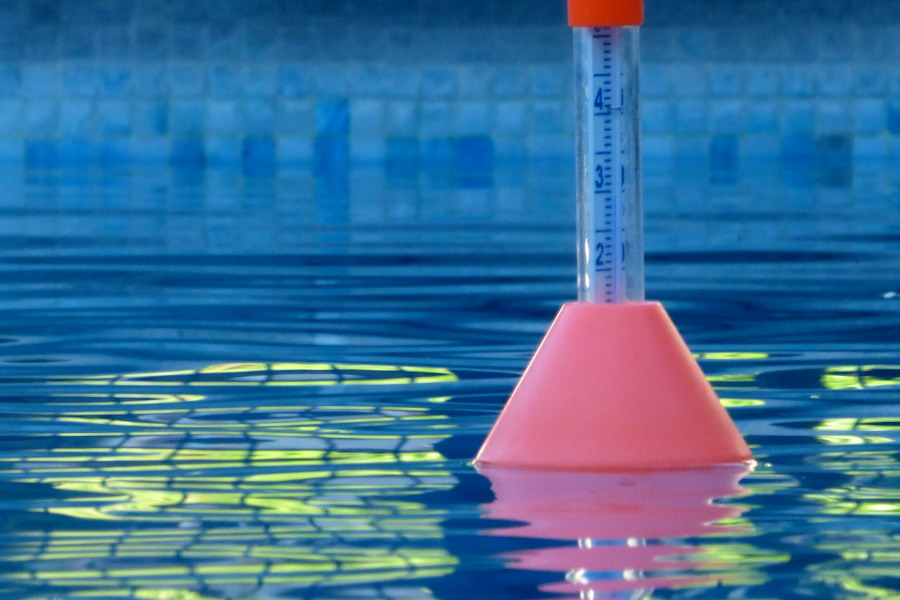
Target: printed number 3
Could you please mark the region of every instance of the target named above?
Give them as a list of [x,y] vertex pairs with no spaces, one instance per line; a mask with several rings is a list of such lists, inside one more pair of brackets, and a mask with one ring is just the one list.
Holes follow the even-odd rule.
[[603,187],[605,183],[605,178],[603,169],[602,165],[597,165],[595,168],[595,188],[599,189]]

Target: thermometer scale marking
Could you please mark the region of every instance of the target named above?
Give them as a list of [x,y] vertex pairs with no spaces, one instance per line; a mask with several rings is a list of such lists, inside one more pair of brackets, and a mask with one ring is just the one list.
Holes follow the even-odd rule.
[[593,273],[591,287],[594,302],[620,302],[625,300],[623,230],[623,208],[621,198],[623,184],[622,169],[623,142],[621,132],[621,120],[623,116],[623,90],[621,84],[621,62],[619,58],[619,31],[613,28],[598,28],[591,31],[591,78],[593,105],[590,111],[588,141],[590,145],[591,169],[594,179],[589,217],[592,239],[588,245],[589,260]]

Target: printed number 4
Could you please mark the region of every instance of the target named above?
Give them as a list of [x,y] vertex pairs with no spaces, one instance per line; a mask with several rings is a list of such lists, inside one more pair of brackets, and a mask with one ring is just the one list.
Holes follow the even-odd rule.
[[604,110],[604,105],[603,90],[602,88],[597,91],[594,101],[594,105],[595,109],[600,110]]

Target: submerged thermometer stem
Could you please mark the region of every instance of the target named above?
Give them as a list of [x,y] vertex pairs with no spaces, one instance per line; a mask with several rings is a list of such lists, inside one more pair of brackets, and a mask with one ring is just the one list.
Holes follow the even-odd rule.
[[638,27],[577,27],[575,32],[576,82],[577,87],[576,136],[578,240],[578,300],[591,303],[615,303],[644,300],[643,246],[639,134]]

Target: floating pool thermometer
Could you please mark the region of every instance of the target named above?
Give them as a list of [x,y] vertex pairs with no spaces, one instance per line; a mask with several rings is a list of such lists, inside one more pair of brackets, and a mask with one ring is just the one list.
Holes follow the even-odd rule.
[[577,118],[578,302],[564,304],[476,458],[476,464],[531,468],[591,471],[650,471],[753,462],[749,449],[660,303],[644,302],[638,80],[638,27],[643,21],[643,0],[569,0],[569,24],[575,28]]

